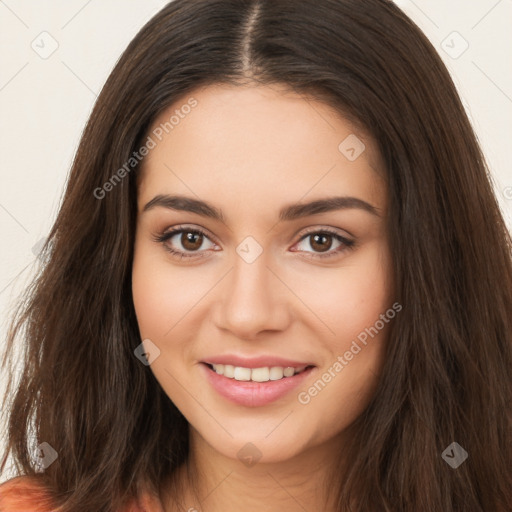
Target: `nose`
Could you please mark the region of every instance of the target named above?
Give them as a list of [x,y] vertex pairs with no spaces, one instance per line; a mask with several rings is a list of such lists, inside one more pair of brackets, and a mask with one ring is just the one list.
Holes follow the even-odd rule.
[[278,331],[285,330],[290,322],[291,314],[290,309],[291,305],[290,298],[291,293],[276,274],[274,270],[269,267],[269,263],[264,253],[253,262],[249,263],[237,255],[234,261],[234,266],[224,280],[224,286],[220,289],[221,297],[217,302],[216,319],[216,327],[230,332],[239,339],[253,340],[263,331]]

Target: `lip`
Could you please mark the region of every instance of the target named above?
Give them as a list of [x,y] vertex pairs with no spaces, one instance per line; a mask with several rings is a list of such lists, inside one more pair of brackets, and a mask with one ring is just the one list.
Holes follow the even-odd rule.
[[[315,371],[316,367],[312,366],[297,374],[291,377],[286,377],[276,381],[259,382],[245,381],[238,381],[218,374],[204,362],[199,365],[201,371],[206,379],[215,390],[219,394],[233,403],[247,407],[259,407],[264,406],[284,397],[297,387]],[[294,362],[291,364],[274,364],[268,366],[307,366],[306,364]],[[257,365],[252,359],[250,362],[256,365],[244,367],[256,368],[268,365]],[[234,366],[243,366],[241,363]],[[244,364],[248,363],[247,359]]]
[[263,355],[255,357],[243,357],[232,354],[225,354],[227,355],[214,356],[204,359],[201,363],[214,364],[224,364],[247,368],[278,367],[290,367],[299,368],[305,366],[315,366],[310,362],[292,360],[270,355]]

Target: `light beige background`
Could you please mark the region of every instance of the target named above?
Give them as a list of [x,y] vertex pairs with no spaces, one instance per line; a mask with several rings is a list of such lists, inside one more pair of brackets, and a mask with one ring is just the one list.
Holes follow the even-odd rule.
[[[4,345],[7,323],[15,298],[27,284],[35,268],[37,245],[49,230],[56,214],[72,159],[83,128],[99,91],[121,53],[142,25],[167,2],[162,0],[0,0],[0,276],[0,348]],[[511,0],[396,0],[398,5],[420,26],[440,53],[452,74],[491,167],[497,193],[509,226],[512,230],[512,61]],[[0,482],[11,476],[8,472],[0,476]],[[6,383],[0,374],[0,392]]]

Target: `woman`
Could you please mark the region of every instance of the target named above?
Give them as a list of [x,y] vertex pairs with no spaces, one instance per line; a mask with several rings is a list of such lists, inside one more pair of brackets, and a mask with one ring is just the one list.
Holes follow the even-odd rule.
[[[103,88],[78,149],[60,212],[44,249],[45,264],[9,337],[9,348],[24,327],[27,350],[22,378],[9,409],[8,445],[23,475],[0,486],[1,510],[118,511],[318,510],[333,511],[506,511],[512,508],[511,398],[512,244],[492,190],[483,156],[446,68],[424,35],[394,4],[385,0],[270,0],[175,0],[154,17],[131,42]],[[34,414],[37,442],[27,426]]]

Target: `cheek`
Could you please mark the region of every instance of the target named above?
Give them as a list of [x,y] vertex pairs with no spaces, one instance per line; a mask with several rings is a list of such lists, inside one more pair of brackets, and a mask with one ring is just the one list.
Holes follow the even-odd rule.
[[140,331],[142,338],[161,338],[172,325],[170,312],[174,311],[176,299],[175,293],[167,293],[164,291],[169,290],[169,279],[163,272],[159,271],[158,265],[151,265],[147,258],[144,258],[144,254],[139,253],[134,259],[132,275],[132,290],[134,306]]
[[335,269],[315,274],[303,282],[304,289],[307,289],[308,305],[329,329],[324,338],[331,348],[338,352],[348,350],[347,345],[361,333],[376,323],[379,319],[381,314],[385,314],[392,302],[392,284],[389,257],[380,245],[375,244],[352,259],[347,259],[347,264]]
[[186,381],[186,367],[181,363],[189,358],[187,335],[183,330],[187,320],[181,321],[198,298],[194,298],[194,286],[187,285],[186,273],[173,271],[173,267],[167,259],[165,254],[159,254],[154,247],[142,243],[135,246],[132,274],[132,294],[141,340],[148,339],[158,347],[160,354],[151,364],[150,369],[168,396],[178,405],[180,410],[188,412],[187,401],[188,397],[180,383]]
[[298,401],[309,411],[323,411],[332,421],[331,427],[335,425],[341,428],[359,415],[368,403],[372,396],[378,381],[378,376],[384,358],[386,341],[390,323],[395,314],[392,309],[392,282],[389,256],[382,246],[376,244],[366,250],[342,267],[308,283],[311,291],[309,304],[329,329],[321,339],[325,356],[316,380],[311,387],[302,389]]
[[135,248],[132,272],[132,291],[133,301],[141,336],[145,338],[153,338],[163,340],[176,323],[187,313],[200,296],[201,289],[193,284],[199,276],[195,275],[191,282],[192,275],[186,272],[181,272],[168,261],[165,254],[161,254],[147,244],[139,243]]

